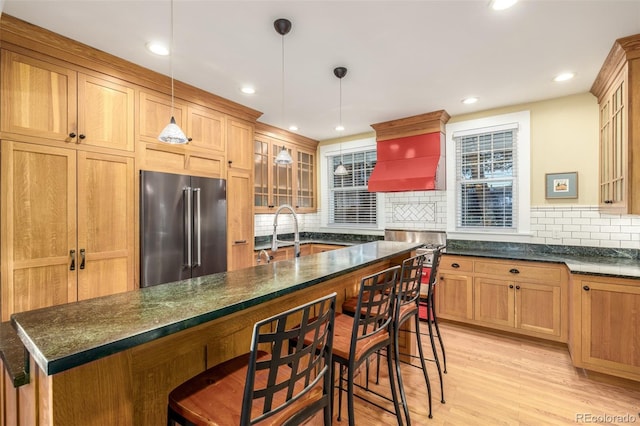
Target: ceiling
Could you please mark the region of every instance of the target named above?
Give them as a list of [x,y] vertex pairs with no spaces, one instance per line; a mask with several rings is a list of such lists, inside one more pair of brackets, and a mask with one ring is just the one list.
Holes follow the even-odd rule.
[[[640,32],[640,0],[522,0],[510,9],[498,13],[488,7],[488,0],[376,1],[312,1],[174,0],[174,78],[263,112],[259,121],[284,128],[295,122],[299,134],[318,140],[372,131],[371,124],[443,109],[453,116],[492,108],[588,92],[615,39]],[[2,12],[48,29],[163,74],[170,75],[170,59],[149,53],[144,46],[150,41],[170,42],[170,2],[166,0],[117,1],[109,0],[54,1],[8,0],[0,1]],[[347,66],[348,72],[342,81],[342,119],[345,129],[341,134],[335,130],[340,114],[340,81],[332,73],[335,66]],[[293,29],[283,39],[274,29],[273,20],[284,17],[292,21]],[[562,71],[574,71],[577,77],[565,83],[553,83],[553,76]],[[254,95],[242,94],[240,87],[249,84],[257,90]],[[476,96],[480,100],[474,105],[461,104],[462,98]],[[282,44],[285,52],[284,80],[282,74]]]

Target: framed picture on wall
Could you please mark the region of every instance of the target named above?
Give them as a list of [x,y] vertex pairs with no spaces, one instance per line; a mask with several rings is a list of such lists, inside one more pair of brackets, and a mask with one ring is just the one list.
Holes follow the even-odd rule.
[[578,198],[578,172],[568,172],[566,173],[547,173],[545,176],[546,181],[545,188],[545,198],[549,199],[568,198]]

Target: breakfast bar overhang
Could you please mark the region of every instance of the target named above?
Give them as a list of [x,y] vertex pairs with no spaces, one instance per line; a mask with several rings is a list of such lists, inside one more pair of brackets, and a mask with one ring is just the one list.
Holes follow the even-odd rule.
[[140,425],[165,424],[167,396],[170,390],[209,367],[248,351],[254,322],[334,291],[338,293],[338,307],[345,298],[356,295],[361,277],[401,263],[420,243],[378,241],[270,264],[151,287],[135,291],[17,314],[12,317],[12,323],[29,354],[30,382],[20,388],[20,424],[73,425]]

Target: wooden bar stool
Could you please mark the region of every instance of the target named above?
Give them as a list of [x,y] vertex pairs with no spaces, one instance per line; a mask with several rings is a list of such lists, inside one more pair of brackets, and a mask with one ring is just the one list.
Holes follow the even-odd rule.
[[[332,348],[334,331],[336,292],[324,297],[256,323],[254,328],[250,352],[210,368],[179,386],[168,395],[168,425],[180,424],[185,426],[198,425],[298,425],[311,418],[318,411],[323,410],[324,426],[330,426],[332,422]],[[287,322],[300,324],[291,328],[287,328]],[[291,340],[298,342],[293,348],[289,344]]]
[[[355,382],[354,378],[359,367],[372,355],[385,348],[389,353],[393,350],[392,329],[393,308],[395,301],[395,292],[400,266],[396,266],[362,278],[356,308],[361,314],[358,318],[337,314],[335,322],[335,333],[333,345],[333,362],[339,366],[338,393],[339,398],[338,415],[338,420],[341,420],[342,395],[346,384],[349,424],[351,426],[355,425],[354,408],[354,395]],[[387,356],[391,399],[374,391],[378,396],[393,402],[396,417],[399,425],[403,424],[396,387],[394,370],[391,358]],[[387,411],[388,409],[370,400],[369,402]],[[308,334],[305,343],[310,344],[311,340]]]

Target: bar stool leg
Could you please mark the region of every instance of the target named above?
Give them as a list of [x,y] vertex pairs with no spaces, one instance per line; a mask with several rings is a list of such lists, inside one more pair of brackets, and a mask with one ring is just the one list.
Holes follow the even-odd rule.
[[433,323],[435,326],[437,335],[442,353],[444,373],[447,374],[446,354],[443,342],[439,329],[433,298],[433,292],[430,297],[431,301],[427,303],[431,308],[431,314],[433,318]]
[[[429,332],[429,336],[433,354],[439,377],[440,382],[441,394],[441,403],[445,403],[444,395],[444,391],[442,371],[435,342],[434,337],[433,328],[431,320],[427,317],[427,321]],[[429,314],[429,310],[431,307],[433,305],[429,302],[430,298],[427,298],[427,311]]]
[[423,348],[421,343],[420,325],[420,320],[418,315],[414,317],[415,321],[416,335],[417,343],[421,365],[427,389],[428,395],[429,414],[428,417],[433,419],[432,410],[432,392],[430,382],[427,371]]

